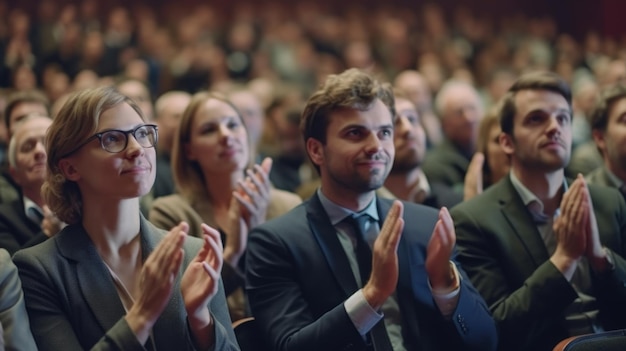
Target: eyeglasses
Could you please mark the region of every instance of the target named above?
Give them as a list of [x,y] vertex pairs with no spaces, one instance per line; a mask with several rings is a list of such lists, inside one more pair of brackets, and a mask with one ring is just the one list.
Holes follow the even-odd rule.
[[119,130],[113,129],[94,134],[70,152],[61,157],[62,158],[69,156],[81,148],[88,143],[97,138],[99,139],[101,147],[106,151],[112,153],[118,153],[124,151],[128,145],[128,135],[132,134],[135,139],[142,147],[147,148],[154,147],[158,139],[158,126],[151,124],[144,124],[146,125],[141,125],[131,130]]

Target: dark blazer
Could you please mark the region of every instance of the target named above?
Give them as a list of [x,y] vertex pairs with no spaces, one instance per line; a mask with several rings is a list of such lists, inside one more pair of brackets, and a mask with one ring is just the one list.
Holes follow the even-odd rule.
[[42,231],[40,225],[36,223],[26,216],[24,208],[24,204],[21,195],[20,198],[9,202],[0,204],[0,248],[6,249],[11,255],[21,248],[32,246],[41,242],[48,238]]
[[[247,251],[247,264],[246,286],[252,311],[268,338],[274,350],[364,350],[365,344],[349,317],[343,304],[358,288],[344,251],[317,194],[285,215],[259,226],[250,233]],[[449,321],[441,316],[430,291],[424,266],[427,244],[438,217],[436,210],[420,205],[404,203],[405,228],[398,248],[399,280],[396,291],[403,321],[403,339],[408,350],[490,350],[495,348],[496,334],[494,324],[482,299],[467,280],[462,277],[458,305]],[[376,203],[381,220],[385,218],[393,201],[379,198]]]
[[[562,339],[568,336],[564,326],[564,311],[578,296],[570,284],[550,261],[547,250],[529,212],[507,176],[480,195],[453,208],[451,213],[455,223],[459,254],[458,259],[470,278],[489,306],[499,328],[500,350],[550,350]],[[626,251],[626,204],[616,190],[589,185],[590,192],[599,229],[602,244],[608,248],[616,264],[616,270],[603,275],[592,275],[594,294],[599,303],[601,320],[606,330],[626,327],[626,262],[623,258]]]
[[596,185],[609,187],[618,188],[618,186],[615,182],[609,175],[607,168],[603,165],[603,166],[599,167],[585,176],[586,181],[590,184],[594,184]]
[[11,259],[7,251],[0,249],[0,327],[0,349],[13,350],[37,350],[29,325],[28,318],[25,307],[23,294],[17,270]]
[[470,158],[464,155],[448,140],[444,141],[427,154],[422,168],[429,181],[433,183],[440,183],[452,188],[462,194],[465,175],[469,166]]
[[[110,274],[82,225],[71,225],[40,245],[19,251],[14,257],[23,285],[27,309],[34,337],[40,350],[82,350],[86,349],[109,350],[144,350],[124,319],[125,311]],[[186,314],[180,290],[180,280],[183,271],[202,246],[202,240],[187,236],[184,246],[185,253],[182,268],[177,277],[171,298],[152,330],[157,350],[192,350],[193,346],[187,324]],[[215,324],[216,345],[215,350],[238,350],[227,308],[221,282],[219,290],[209,305]],[[155,227],[142,217],[141,222],[141,246],[144,260],[164,236],[163,231]]]

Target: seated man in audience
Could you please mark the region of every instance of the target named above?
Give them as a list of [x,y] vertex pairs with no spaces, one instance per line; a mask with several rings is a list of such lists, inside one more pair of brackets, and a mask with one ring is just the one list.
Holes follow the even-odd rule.
[[37,348],[31,332],[27,313],[25,307],[22,289],[17,269],[11,260],[10,254],[5,250],[0,247],[0,350],[36,350]]
[[464,179],[471,159],[475,151],[479,123],[484,113],[481,99],[475,88],[465,82],[457,81],[448,81],[441,89],[436,98],[435,104],[436,110],[440,117],[445,140],[427,154],[423,166],[423,170],[429,179],[436,180],[452,188],[460,194],[463,194]]
[[21,248],[31,246],[43,241],[48,237],[56,233],[60,228],[60,223],[45,206],[45,202],[41,195],[41,187],[44,182],[47,171],[47,156],[43,142],[46,131],[52,122],[48,117],[36,115],[30,115],[19,123],[9,143],[9,153],[10,173],[15,182],[19,185],[21,192],[21,197],[15,200],[0,204],[0,246],[12,254]]
[[626,85],[619,84],[608,88],[603,92],[595,110],[590,119],[592,134],[595,144],[602,155],[603,161],[603,165],[586,176],[587,181],[591,184],[595,184],[617,188],[626,196],[626,148],[623,146],[626,141]]
[[507,176],[481,194],[455,207],[451,212],[456,227],[459,261],[488,304],[499,328],[500,350],[551,350],[560,340],[570,336],[626,327],[626,263],[624,259],[626,236],[626,202],[616,191],[603,187],[588,186],[581,174],[571,183],[564,176],[564,168],[569,161],[572,142],[572,123],[571,92],[566,82],[556,75],[548,72],[536,72],[521,76],[505,95],[500,112],[501,129],[500,144],[511,159],[511,170]]
[[437,208],[445,206],[449,208],[459,203],[463,200],[461,195],[445,185],[427,178],[421,167],[426,151],[426,137],[420,114],[413,103],[399,90],[394,91],[396,113],[394,133],[395,159],[389,175],[386,179],[384,185],[377,193],[384,197],[394,197],[406,201],[418,203]]
[[[49,116],[49,102],[43,93],[36,91],[18,91],[8,96],[4,114],[4,121],[8,134],[8,140],[10,140],[19,122],[24,119],[27,115],[35,113],[44,116]],[[20,198],[19,187],[14,181],[8,171],[8,160],[2,160],[0,173],[0,203],[6,203]]]
[[155,112],[159,135],[157,149],[157,166],[155,182],[151,194],[154,199],[174,193],[175,189],[171,166],[171,155],[174,136],[179,125],[181,117],[191,98],[189,93],[181,91],[170,91],[160,96],[155,103]]
[[246,265],[246,287],[252,312],[273,350],[434,350],[493,350],[496,345],[495,326],[485,303],[453,260],[455,237],[453,224],[446,209],[438,210],[421,205],[383,199],[375,195],[375,190],[382,186],[394,159],[393,121],[395,115],[392,90],[355,68],[338,75],[331,75],[322,88],[311,96],[303,113],[302,128],[307,154],[321,175],[321,186],[310,200],[282,216],[256,227],[249,235]]

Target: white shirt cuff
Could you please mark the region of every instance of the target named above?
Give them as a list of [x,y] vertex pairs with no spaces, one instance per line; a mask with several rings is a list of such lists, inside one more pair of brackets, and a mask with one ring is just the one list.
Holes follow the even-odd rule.
[[460,289],[460,275],[454,263],[450,261],[450,265],[452,266],[455,277],[456,282],[455,283],[456,288],[451,291],[438,291],[434,290],[430,284],[430,281],[428,281],[428,285],[431,292],[436,305],[437,305],[442,315],[446,318],[450,317],[453,313],[456,308],[458,301]]
[[365,298],[362,292],[362,289],[360,289],[347,299],[344,303],[344,307],[349,317],[360,335],[365,336],[374,326],[377,323],[383,318],[383,314],[379,313],[371,307]]

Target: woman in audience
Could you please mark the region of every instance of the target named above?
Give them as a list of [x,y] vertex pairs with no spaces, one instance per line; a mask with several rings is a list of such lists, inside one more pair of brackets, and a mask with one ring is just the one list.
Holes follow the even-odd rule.
[[302,202],[297,195],[272,188],[268,176],[271,169],[271,159],[267,158],[259,165],[255,165],[250,169],[252,157],[248,134],[241,115],[228,99],[214,93],[202,92],[193,96],[181,119],[179,129],[174,139],[172,155],[172,168],[178,194],[156,199],[150,211],[150,221],[164,229],[182,221],[188,222],[192,233],[197,232],[202,222],[219,229],[225,242],[224,253],[224,270],[222,274],[232,319],[240,319],[246,315],[243,291],[243,255],[245,251],[248,231],[266,220],[283,214]]
[[150,190],[155,177],[155,149],[157,130],[154,125],[147,124],[141,111],[133,101],[111,88],[98,88],[80,92],[70,97],[49,128],[46,143],[48,158],[48,175],[42,191],[48,205],[57,216],[69,225],[58,234],[40,245],[20,251],[14,257],[21,278],[33,335],[40,350],[116,349],[121,350],[189,350],[193,349],[238,350],[219,277],[222,264],[221,240],[217,231],[205,225],[201,228],[203,240],[187,236],[188,224],[178,223],[167,233],[156,228],[140,215],[139,198]]
[[464,200],[468,200],[476,195],[480,194],[484,189],[497,182],[503,177],[508,174],[510,167],[510,162],[509,158],[501,147],[499,141],[499,136],[501,132],[498,110],[497,106],[490,110],[480,123],[477,142],[477,152],[472,159],[465,178],[464,193]]

